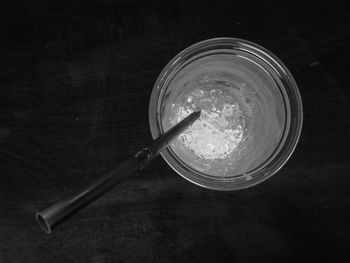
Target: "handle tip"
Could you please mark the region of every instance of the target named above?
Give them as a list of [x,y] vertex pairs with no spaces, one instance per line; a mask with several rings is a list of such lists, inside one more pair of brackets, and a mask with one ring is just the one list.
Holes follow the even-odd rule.
[[41,229],[45,232],[49,234],[51,234],[52,233],[51,228],[51,227],[45,219],[40,213],[39,211],[35,216],[36,216],[36,219]]

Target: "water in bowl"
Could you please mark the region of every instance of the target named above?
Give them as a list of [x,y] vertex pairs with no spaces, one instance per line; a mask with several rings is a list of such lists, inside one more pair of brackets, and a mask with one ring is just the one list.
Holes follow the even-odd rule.
[[194,111],[201,109],[202,113],[200,119],[178,137],[170,146],[179,159],[191,168],[206,174],[223,177],[247,173],[262,163],[271,155],[281,139],[285,120],[285,105],[277,84],[267,71],[246,57],[235,55],[214,55],[199,59],[183,68],[171,82],[168,89],[171,93],[165,95],[164,111],[162,120],[164,129],[168,129]]

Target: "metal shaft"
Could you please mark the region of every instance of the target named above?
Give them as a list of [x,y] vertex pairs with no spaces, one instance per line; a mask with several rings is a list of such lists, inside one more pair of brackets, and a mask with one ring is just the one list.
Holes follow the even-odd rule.
[[152,151],[155,156],[157,156],[170,142],[170,141],[176,137],[200,117],[201,111],[197,111],[192,113],[176,125],[171,128],[161,136],[151,143],[149,147]]

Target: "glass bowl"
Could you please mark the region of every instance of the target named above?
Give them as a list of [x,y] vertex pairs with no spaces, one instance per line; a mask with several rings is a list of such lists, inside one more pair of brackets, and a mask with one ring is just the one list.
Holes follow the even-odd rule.
[[149,120],[151,132],[154,140],[183,118],[195,110],[202,109],[201,119],[197,121],[182,134],[175,139],[161,154],[167,163],[180,175],[191,182],[203,187],[216,190],[236,190],[253,186],[266,180],[278,171],[286,162],[294,151],[301,132],[303,115],[301,98],[296,82],[284,64],[273,54],[259,45],[242,39],[232,38],[214,38],[197,43],[187,48],[174,57],[161,72],[155,84],[151,95],[149,107]]

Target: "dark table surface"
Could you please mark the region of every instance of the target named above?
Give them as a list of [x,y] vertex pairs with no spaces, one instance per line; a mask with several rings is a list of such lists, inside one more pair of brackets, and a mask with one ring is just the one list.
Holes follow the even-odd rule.
[[[349,46],[350,25],[346,5],[335,1],[321,2],[295,1],[276,5],[270,2],[258,6],[249,1],[167,1],[33,1],[35,0],[0,2],[0,80],[0,262],[268,262],[328,262],[349,255],[350,236],[349,165],[349,109],[350,57],[346,50]],[[125,180],[99,199],[57,227],[51,235],[44,233],[37,225],[34,214],[73,189],[123,160],[151,140],[148,122],[148,103],[155,80],[166,63],[179,52],[188,46],[202,40],[221,36],[243,38],[260,44],[278,56],[292,72],[299,86],[304,106],[304,126],[298,146],[287,164],[273,177],[261,184],[244,190],[229,192],[217,192],[198,187],[178,176],[160,157],[143,171]]]

